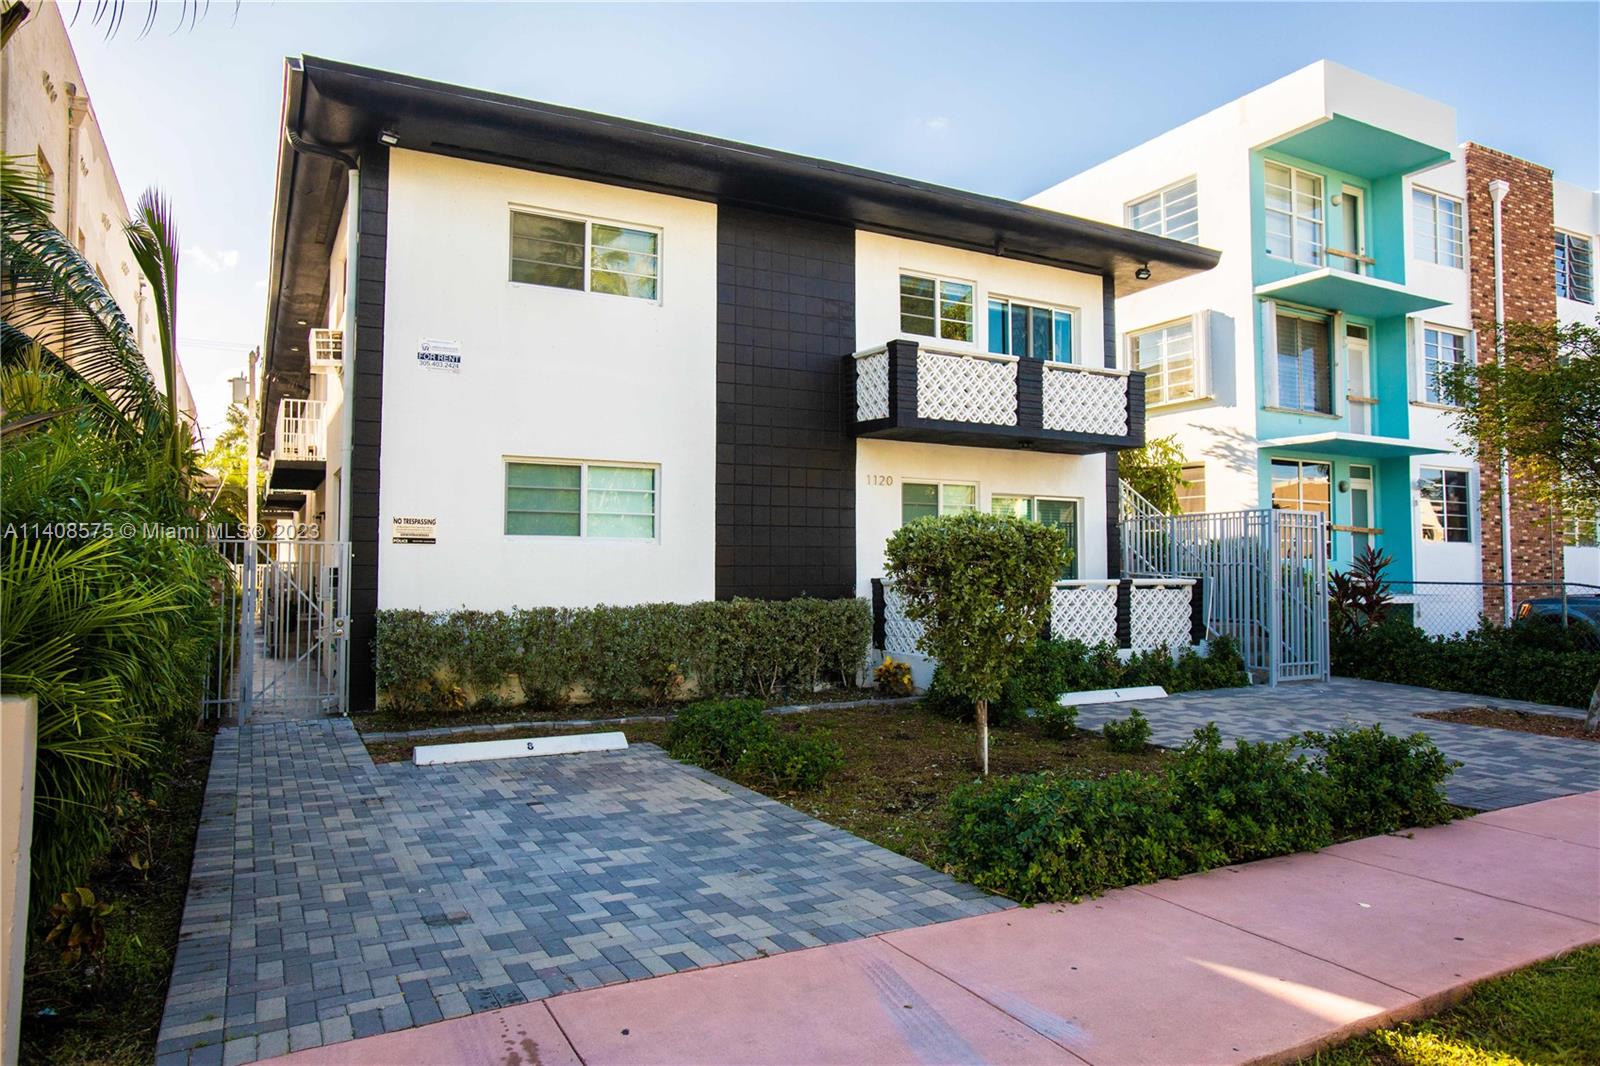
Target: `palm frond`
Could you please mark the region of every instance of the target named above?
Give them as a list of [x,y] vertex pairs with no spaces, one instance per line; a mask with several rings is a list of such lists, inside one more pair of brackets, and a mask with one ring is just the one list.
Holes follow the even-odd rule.
[[174,462],[178,461],[184,449],[180,436],[184,431],[178,415],[177,400],[178,390],[176,341],[179,241],[172,215],[170,202],[159,189],[149,188],[141,195],[135,207],[134,217],[124,227],[135,261],[150,284],[158,329],[166,391],[167,414],[172,435]]

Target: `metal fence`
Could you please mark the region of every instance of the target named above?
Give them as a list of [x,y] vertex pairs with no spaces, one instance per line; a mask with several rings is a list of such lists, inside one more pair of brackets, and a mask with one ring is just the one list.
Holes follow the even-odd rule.
[[1431,635],[1448,636],[1470,632],[1484,626],[1504,625],[1508,602],[1514,619],[1563,624],[1600,639],[1600,586],[1575,582],[1521,581],[1498,583],[1456,581],[1391,581],[1387,588],[1394,602],[1390,612],[1410,619],[1414,625]]
[[1319,513],[1262,509],[1167,516],[1126,496],[1121,531],[1124,571],[1129,577],[1203,577],[1208,632],[1231,636],[1238,644],[1247,666],[1272,685],[1282,681],[1324,679],[1329,675],[1326,519]]

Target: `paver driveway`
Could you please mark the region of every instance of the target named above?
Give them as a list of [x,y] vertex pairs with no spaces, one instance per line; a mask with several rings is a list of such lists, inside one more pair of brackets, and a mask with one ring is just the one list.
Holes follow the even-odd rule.
[[374,766],[353,727],[341,721],[263,723],[222,731],[216,745],[176,963],[158,1046],[158,1064],[240,1062],[583,989],[1000,910],[1009,904],[713,775],[675,762],[650,745],[614,752],[435,767]]
[[1257,741],[1282,739],[1306,730],[1328,730],[1346,724],[1381,724],[1388,732],[1404,734],[1426,731],[1444,754],[1465,764],[1451,776],[1446,788],[1452,802],[1484,811],[1600,789],[1600,747],[1585,741],[1418,718],[1416,713],[1471,706],[1485,706],[1578,716],[1574,709],[1346,678],[1336,678],[1324,683],[1299,683],[1192,693],[1129,704],[1082,707],[1078,720],[1080,728],[1097,729],[1110,719],[1124,717],[1134,705],[1151,721],[1153,743],[1177,748],[1205,723],[1215,720],[1224,737]]

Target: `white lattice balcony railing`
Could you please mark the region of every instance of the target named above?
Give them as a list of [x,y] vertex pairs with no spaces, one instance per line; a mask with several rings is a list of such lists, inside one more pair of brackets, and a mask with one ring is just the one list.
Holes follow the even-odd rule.
[[918,643],[924,633],[922,625],[906,617],[902,598],[892,584],[885,580],[883,586],[884,616],[883,620],[884,638],[883,651],[887,654],[921,654]]
[[1163,646],[1174,649],[1190,646],[1193,620],[1192,600],[1195,584],[1192,579],[1135,579],[1130,582],[1129,599],[1130,646],[1136,650],[1146,650]]
[[1052,590],[1050,616],[1052,638],[1062,640],[1075,640],[1092,647],[1104,643],[1115,644],[1117,640],[1117,580],[1077,580],[1058,582]]
[[1011,356],[974,352],[961,354],[921,348],[917,358],[917,416],[925,419],[1005,426],[1017,426],[1017,359]]
[[862,422],[888,418],[890,414],[890,357],[886,347],[881,346],[858,353],[854,356],[856,372],[856,419]]
[[1122,436],[1128,432],[1128,374],[1113,369],[1052,362],[1044,364],[1042,387],[1043,427],[1048,430],[1108,436]]
[[326,429],[323,400],[283,399],[280,404],[276,426],[274,460],[298,460],[321,461],[327,459],[326,440]]

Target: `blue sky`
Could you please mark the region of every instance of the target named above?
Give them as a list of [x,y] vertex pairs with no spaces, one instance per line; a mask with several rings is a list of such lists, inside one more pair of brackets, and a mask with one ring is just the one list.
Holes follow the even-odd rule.
[[174,200],[183,240],[180,350],[208,430],[222,419],[229,378],[261,335],[284,56],[312,54],[685,128],[1018,199],[1319,58],[1328,58],[1456,107],[1459,135],[1551,166],[1562,179],[1592,188],[1600,184],[1600,3],[1333,4],[787,5],[752,6],[301,3],[212,3],[206,19],[175,33],[180,3],[162,2],[155,31],[139,39],[144,12],[131,3],[117,38],[88,23],[92,0],[85,0],[71,35],[125,192],[132,200],[147,185],[160,184]]

